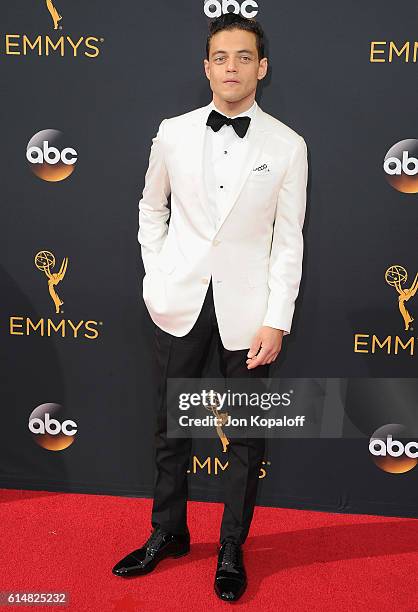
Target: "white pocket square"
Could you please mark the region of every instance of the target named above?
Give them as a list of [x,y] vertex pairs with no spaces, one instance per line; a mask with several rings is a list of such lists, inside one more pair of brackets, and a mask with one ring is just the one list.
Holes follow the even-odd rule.
[[263,162],[252,169],[252,174],[255,175],[261,175],[268,174],[270,171],[270,163],[268,162]]

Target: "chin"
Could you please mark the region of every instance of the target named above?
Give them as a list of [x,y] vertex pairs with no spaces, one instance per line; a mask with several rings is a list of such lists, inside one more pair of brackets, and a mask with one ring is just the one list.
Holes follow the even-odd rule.
[[224,95],[226,96],[221,96],[224,101],[231,102],[236,102],[241,100],[243,96],[239,95],[230,96]]

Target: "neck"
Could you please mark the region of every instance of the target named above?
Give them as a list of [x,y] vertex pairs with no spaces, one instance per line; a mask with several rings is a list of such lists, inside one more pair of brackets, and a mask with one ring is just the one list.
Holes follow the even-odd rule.
[[231,116],[239,114],[246,111],[250,109],[254,102],[255,98],[255,91],[248,96],[238,101],[231,102],[226,100],[221,99],[220,97],[213,93],[213,102],[218,109],[227,116]]

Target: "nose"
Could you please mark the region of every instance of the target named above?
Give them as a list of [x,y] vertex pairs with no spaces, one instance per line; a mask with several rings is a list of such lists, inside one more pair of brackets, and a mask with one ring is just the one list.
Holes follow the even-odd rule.
[[234,58],[230,57],[228,60],[227,65],[227,71],[230,72],[236,72],[236,61],[238,61]]

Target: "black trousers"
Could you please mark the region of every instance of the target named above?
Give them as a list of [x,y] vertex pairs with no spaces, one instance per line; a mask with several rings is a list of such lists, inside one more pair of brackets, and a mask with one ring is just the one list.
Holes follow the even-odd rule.
[[[158,400],[155,439],[155,451],[156,477],[151,522],[153,527],[159,526],[174,534],[188,534],[187,519],[188,471],[192,442],[190,438],[171,438],[167,436],[166,378],[200,378],[202,374],[213,336],[218,347],[222,377],[257,378],[267,378],[269,374],[269,363],[249,370],[246,365],[248,349],[233,351],[225,349],[222,344],[216,320],[211,279],[201,311],[191,331],[183,337],[176,337],[155,326],[155,344],[158,378]],[[228,468],[223,472],[224,494],[224,509],[220,532],[220,542],[230,537],[242,544],[247,537],[253,515],[259,477],[259,470],[264,456],[265,438],[237,438],[231,437],[227,448]]]

